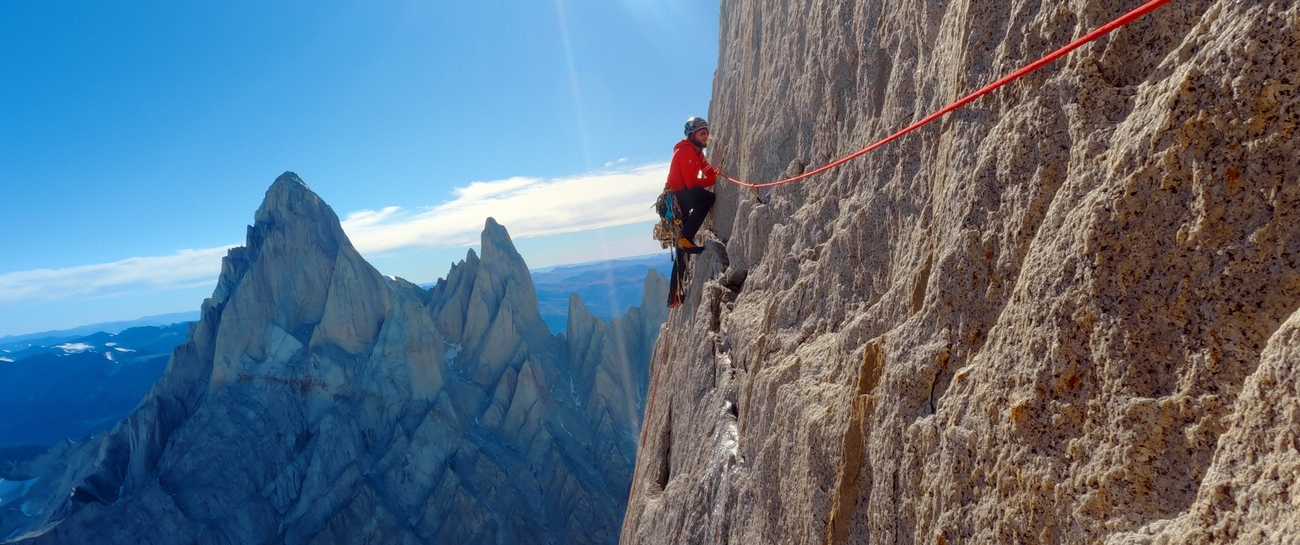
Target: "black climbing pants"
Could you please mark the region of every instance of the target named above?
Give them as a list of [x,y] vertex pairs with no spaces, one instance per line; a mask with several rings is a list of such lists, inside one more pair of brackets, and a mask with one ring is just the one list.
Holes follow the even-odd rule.
[[713,205],[716,197],[714,193],[702,187],[692,187],[674,193],[679,209],[684,216],[682,223],[682,237],[694,242],[694,237]]

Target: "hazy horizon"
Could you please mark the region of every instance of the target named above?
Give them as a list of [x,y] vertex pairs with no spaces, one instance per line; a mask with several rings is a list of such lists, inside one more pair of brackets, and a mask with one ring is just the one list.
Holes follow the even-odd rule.
[[504,224],[531,268],[653,254],[651,205],[662,186],[669,157],[687,116],[706,115],[717,56],[718,3],[569,0],[542,3],[513,1],[470,5],[387,4],[337,1],[304,5],[139,3],[121,6],[52,2],[6,5],[0,18],[0,66],[9,107],[0,112],[0,190],[11,205],[0,226],[0,337],[189,310],[211,293],[224,254],[242,240],[267,187],[281,172],[294,171],[337,212],[353,245],[381,272],[421,283],[433,281],[476,244],[487,216]]
[[[195,301],[193,309],[174,312],[131,317],[119,320],[85,323],[52,329],[45,329],[7,333],[0,333],[0,342],[20,342],[19,339],[34,339],[44,335],[55,335],[84,330],[90,333],[104,331],[115,333],[112,329],[120,330],[129,327],[139,327],[138,322],[148,322],[148,325],[166,325],[183,321],[193,321],[179,318],[174,321],[165,321],[170,317],[193,316],[194,321],[198,318],[202,299]],[[659,259],[671,259],[661,250],[654,253],[574,263],[569,263],[539,267],[529,267],[530,274],[543,274],[566,268],[577,268],[611,262]],[[423,287],[430,287],[435,283],[446,278],[446,271],[432,282],[416,283]],[[209,292],[214,289],[217,280],[214,276]],[[481,250],[476,247],[472,249],[477,253]]]

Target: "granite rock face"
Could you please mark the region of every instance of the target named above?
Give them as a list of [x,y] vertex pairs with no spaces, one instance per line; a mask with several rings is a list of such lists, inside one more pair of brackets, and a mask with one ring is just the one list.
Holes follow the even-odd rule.
[[[693,263],[688,301],[671,315],[654,355],[645,426],[622,543],[1087,543],[1282,542],[1296,537],[1300,336],[1300,155],[1295,144],[1300,115],[1300,5],[1285,2],[1193,0],[1172,3],[1020,80],[837,170],[772,190],[768,204],[724,181],[706,235],[714,239]],[[1136,7],[1136,2],[1041,3],[1025,2],[722,0],[720,53],[710,114],[712,163],[740,179],[770,182],[856,151]]]
[[[630,480],[643,393],[649,349],[665,312],[635,310],[611,323],[583,321],[575,338],[598,351],[569,358],[573,340],[551,335],[541,320],[528,270],[503,227],[488,218],[479,258],[473,251],[429,292],[398,278],[382,276],[351,247],[333,211],[290,172],[272,184],[248,234],[247,246],[230,251],[213,297],[203,303],[202,317],[173,355],[165,374],[132,414],[109,433],[45,456],[26,470],[39,478],[28,493],[25,526],[5,526],[14,543],[610,543],[617,539]],[[665,280],[655,272],[647,281],[648,301],[665,298]]]

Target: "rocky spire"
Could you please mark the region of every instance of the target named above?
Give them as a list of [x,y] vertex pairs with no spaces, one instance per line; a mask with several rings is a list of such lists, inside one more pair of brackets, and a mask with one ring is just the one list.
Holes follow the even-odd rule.
[[479,262],[465,314],[465,323],[462,331],[453,333],[463,345],[467,355],[480,362],[472,377],[484,388],[495,384],[507,367],[520,370],[529,354],[544,354],[546,358],[556,360],[561,358],[559,342],[550,333],[540,316],[535,289],[525,262],[514,247],[506,230],[492,218],[487,218],[481,241],[482,258]]
[[[272,183],[248,233],[247,245],[230,251],[217,286],[185,343],[176,349],[165,374],[132,415],[107,434],[62,453],[64,471],[51,470],[28,495],[45,508],[33,519],[0,520],[0,530],[32,531],[20,543],[82,543],[90,536],[112,535],[118,542],[192,542],[202,537],[231,542],[425,542],[608,543],[617,539],[634,450],[625,443],[637,419],[585,413],[583,401],[639,387],[628,382],[646,363],[621,356],[603,391],[573,393],[568,383],[591,380],[573,374],[566,347],[542,322],[529,272],[502,225],[487,219],[480,260],[472,251],[431,291],[380,274],[353,249],[332,210],[291,172]],[[584,360],[586,369],[605,365]]]

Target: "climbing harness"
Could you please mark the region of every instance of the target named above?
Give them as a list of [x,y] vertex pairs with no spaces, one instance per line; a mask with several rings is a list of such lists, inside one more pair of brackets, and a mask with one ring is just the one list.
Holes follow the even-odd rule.
[[700,251],[699,250],[683,249],[678,241],[682,239],[682,212],[675,194],[666,187],[656,200],[653,207],[661,220],[653,227],[653,238],[660,242],[662,249],[672,249],[671,255],[673,263],[667,303],[670,308],[674,308],[680,304],[685,296],[683,288],[687,283],[689,253]]
[[720,173],[719,176],[738,185],[755,188],[767,187],[795,182],[829,170],[870,152],[973,101],[978,98],[994,90],[1037,70],[1072,51],[1141,17],[1170,1],[1171,0],[1152,0],[1141,6],[1030,64],[960,99],[891,135],[839,160],[809,172],[793,177],[766,183],[748,183]]

